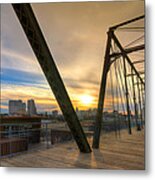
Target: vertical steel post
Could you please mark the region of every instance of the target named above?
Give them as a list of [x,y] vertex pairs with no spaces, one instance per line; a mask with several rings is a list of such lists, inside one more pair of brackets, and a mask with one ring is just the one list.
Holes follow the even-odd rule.
[[[123,59],[124,63],[125,61],[126,60],[132,68],[134,72],[143,84],[144,84],[144,83],[138,72],[130,60],[130,59],[123,48],[119,41],[116,37],[114,33],[112,34],[112,38],[117,45],[121,52],[122,52]],[[131,132],[131,128],[130,113],[129,101],[128,96],[128,89],[127,84],[126,77],[125,75],[125,79],[126,93],[126,98],[127,108],[128,118],[129,134],[133,133]],[[124,64],[124,69],[126,69],[125,63]],[[126,75],[126,72],[125,73]]]
[[107,74],[109,69],[110,63],[110,58],[109,54],[110,55],[111,39],[111,31],[108,31],[108,37],[106,51],[104,64],[102,77],[100,89],[99,95],[98,106],[96,118],[94,130],[93,143],[92,147],[98,149],[99,147],[100,136],[102,124],[103,108],[104,104],[105,92],[106,88]]
[[[141,82],[141,92],[143,105],[143,112],[144,110],[143,115],[143,126],[145,123],[145,93],[144,95],[145,91],[145,86],[143,87],[143,85]],[[144,88],[144,91],[143,93],[143,89]]]
[[141,127],[142,129],[143,127],[143,122],[142,109],[141,99],[140,88],[139,83],[139,79],[137,77],[137,81],[138,93],[139,103],[140,113]]
[[131,67],[131,74],[132,82],[133,94],[134,108],[135,114],[135,118],[137,129],[138,130],[139,130],[138,119],[137,107],[136,98],[135,88],[135,84],[134,77],[133,70]]
[[43,35],[38,23],[36,19],[30,4],[12,4],[14,10],[19,20],[20,24],[21,24],[29,42],[33,50],[42,69],[51,88],[60,107],[66,121],[81,152],[89,153],[91,150],[83,130],[81,126],[75,111],[69,97],[64,85],[57,68],[54,62],[54,60],[51,54]]
[[131,127],[131,121],[130,116],[131,118],[130,114],[129,99],[128,87],[127,82],[127,77],[126,62],[124,56],[123,58],[124,72],[125,87],[126,91],[125,93],[126,99],[126,104],[128,119],[128,128],[129,134],[132,134]]

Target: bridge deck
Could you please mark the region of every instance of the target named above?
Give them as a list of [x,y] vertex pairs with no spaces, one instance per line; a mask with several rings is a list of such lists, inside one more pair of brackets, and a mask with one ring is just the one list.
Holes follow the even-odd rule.
[[101,136],[101,144],[99,150],[93,150],[93,152],[89,154],[84,154],[79,152],[74,141],[56,145],[52,148],[48,149],[38,149],[34,151],[30,152],[26,152],[16,156],[8,158],[1,159],[1,166],[6,167],[39,167],[46,168],[44,167],[51,168],[91,168],[98,169],[96,168],[103,169],[123,169],[130,170],[128,169],[137,170],[145,170],[144,157],[144,131],[133,131],[133,135],[128,135],[124,129],[121,133],[121,137],[116,139],[113,133],[105,134]]

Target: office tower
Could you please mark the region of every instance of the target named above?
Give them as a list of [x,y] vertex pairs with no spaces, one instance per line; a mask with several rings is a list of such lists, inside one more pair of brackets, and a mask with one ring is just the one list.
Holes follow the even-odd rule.
[[12,115],[25,115],[26,113],[26,104],[21,101],[23,100],[9,100],[9,114]]
[[32,99],[31,99],[27,101],[28,115],[32,116],[37,114],[37,112],[34,100]]

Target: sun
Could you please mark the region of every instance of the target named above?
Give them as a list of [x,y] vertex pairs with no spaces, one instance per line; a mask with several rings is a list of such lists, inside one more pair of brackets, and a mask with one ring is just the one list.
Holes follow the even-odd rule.
[[87,105],[91,104],[93,101],[93,97],[89,95],[82,95],[80,99],[81,99],[82,104]]

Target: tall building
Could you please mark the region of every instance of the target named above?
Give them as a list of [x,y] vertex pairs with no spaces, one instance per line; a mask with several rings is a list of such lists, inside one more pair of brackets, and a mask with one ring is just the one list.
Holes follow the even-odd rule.
[[21,101],[23,100],[9,100],[9,114],[12,115],[25,115],[26,113],[26,104]]
[[36,115],[37,113],[37,112],[34,100],[32,99],[27,101],[28,115],[33,116],[31,115]]

